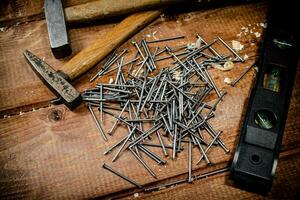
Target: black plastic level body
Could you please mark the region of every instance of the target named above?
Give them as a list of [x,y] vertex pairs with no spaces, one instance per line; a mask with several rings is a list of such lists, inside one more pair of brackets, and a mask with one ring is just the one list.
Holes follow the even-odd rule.
[[262,54],[258,63],[259,71],[257,75],[256,82],[251,94],[249,101],[240,136],[234,156],[231,168],[231,177],[237,183],[245,189],[265,194],[270,190],[276,169],[286,120],[294,81],[299,57],[299,51],[297,45],[297,39],[298,35],[288,29],[286,25],[281,25],[278,21],[272,22],[272,12],[268,19],[268,26],[262,50]]

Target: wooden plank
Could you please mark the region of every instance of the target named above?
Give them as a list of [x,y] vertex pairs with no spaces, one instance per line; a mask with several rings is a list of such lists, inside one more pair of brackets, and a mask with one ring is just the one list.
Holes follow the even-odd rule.
[[299,168],[295,167],[300,165],[300,149],[298,148],[292,151],[283,153],[286,155],[281,156],[277,169],[276,176],[273,183],[273,186],[270,192],[266,197],[253,193],[239,189],[234,185],[233,181],[229,179],[229,172],[224,173],[216,175],[196,181],[191,184],[186,183],[179,185],[166,189],[159,191],[148,193],[139,193],[134,196],[132,195],[121,199],[142,199],[149,200],[153,199],[157,200],[186,199],[198,199],[200,198],[204,200],[209,199],[211,200],[216,199],[253,199],[257,200],[262,199],[296,199],[299,197],[300,181],[300,174],[298,169]]
[[[109,138],[108,144],[102,140],[88,112],[82,105],[76,113],[65,110],[63,106],[57,106],[54,108],[46,108],[1,120],[0,124],[1,130],[1,147],[1,161],[3,172],[6,176],[2,177],[1,182],[5,183],[6,187],[2,194],[5,197],[15,197],[16,190],[22,192],[22,197],[34,198],[38,197],[34,191],[38,191],[39,197],[51,199],[55,197],[66,198],[71,194],[79,198],[86,198],[96,196],[101,196],[131,188],[132,186],[126,182],[122,181],[117,177],[102,169],[101,166],[104,162],[110,162],[115,152],[111,155],[107,156],[102,156],[105,149],[115,143],[122,138],[124,134],[124,130],[118,129],[113,138]],[[142,184],[146,184],[155,181],[139,164],[128,152],[125,152],[117,162],[112,166]],[[157,173],[159,180],[185,173],[186,169],[186,161],[187,155],[183,152],[176,161],[168,160],[167,167],[155,165],[152,161],[147,160],[152,169]],[[235,139],[230,133],[238,124],[238,120],[224,128],[224,134],[222,137],[231,150]],[[216,163],[229,159],[229,154],[224,156],[224,152],[217,150],[211,152],[212,162]],[[53,117],[54,113],[62,113],[62,120],[55,121]],[[226,107],[232,102],[229,96],[222,104]],[[106,123],[105,129],[108,130],[112,123]],[[241,111],[243,102],[234,102],[239,105]],[[218,113],[220,117],[224,119],[225,111],[224,114]],[[41,188],[45,188],[47,192],[43,192]],[[105,121],[112,121],[108,117]],[[195,155],[200,155],[196,151]],[[160,155],[162,153],[155,151]]]
[[[48,43],[45,22],[42,20],[20,25],[15,27],[11,27],[4,32],[0,32],[0,62],[1,66],[0,71],[1,76],[0,83],[0,111],[2,116],[16,111],[25,111],[34,107],[38,108],[41,103],[46,102],[54,98],[47,88],[43,85],[30,68],[23,57],[22,52],[27,48],[40,57],[45,59],[54,68],[59,69],[70,57],[63,60],[56,60],[51,54]],[[247,54],[250,56],[255,56],[261,40],[252,35],[239,37],[237,36],[241,31],[241,27],[251,24],[254,26],[258,23],[265,21],[266,4],[260,3],[238,6],[232,6],[204,11],[199,11],[173,16],[172,19],[162,18],[157,20],[134,37],[135,40],[139,40],[149,34],[157,32],[156,37],[163,37],[181,35],[185,35],[188,39],[167,43],[174,46],[195,42],[195,33],[200,33],[208,41],[212,41],[218,34],[228,42],[234,39],[239,40],[245,45],[245,49],[241,53],[241,55]],[[98,37],[100,37],[108,31],[113,25],[101,25],[90,27],[70,29],[70,39],[73,50],[72,56],[91,43]],[[223,81],[225,75],[231,78],[236,77],[239,73],[243,71],[243,67],[236,67],[236,70],[224,73],[215,71],[212,76],[217,77],[217,84],[221,87],[225,87]],[[80,90],[90,87],[89,80],[97,70],[96,68],[74,82],[75,86]],[[130,41],[121,46],[124,48],[132,49]],[[244,90],[243,94],[247,95],[249,90]],[[223,48],[219,48],[223,52],[227,50]],[[105,77],[102,81],[108,80]],[[256,31],[260,31],[258,26]],[[252,47],[251,43],[255,44]]]
[[[43,7],[44,1],[42,0],[17,0],[13,1],[1,1],[0,12],[0,22],[1,26],[0,27],[14,24],[15,23],[21,23],[33,20],[37,20],[44,19],[44,12]],[[64,0],[63,3],[65,7],[72,6],[92,1],[93,0]]]
[[[127,14],[144,10],[155,9],[160,9],[168,5],[185,2],[181,0],[114,0],[113,5],[110,0],[66,0],[62,2],[65,9],[65,15],[66,21],[70,23],[87,22],[86,19],[91,20],[101,20],[105,18],[109,18],[121,16]],[[7,1],[1,2],[0,11],[0,27],[10,26],[21,23],[25,23],[31,21],[44,19],[43,0],[37,0],[33,1],[27,0],[21,1],[15,0],[17,1]],[[228,3],[223,0],[212,0],[206,1],[198,2],[197,6],[215,5],[224,2]],[[76,6],[80,4],[80,7]],[[195,3],[192,5],[196,5]]]

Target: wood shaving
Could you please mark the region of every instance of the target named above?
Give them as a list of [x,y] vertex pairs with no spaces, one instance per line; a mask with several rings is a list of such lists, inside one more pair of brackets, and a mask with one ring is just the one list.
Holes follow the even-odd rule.
[[243,58],[245,60],[247,60],[249,57],[246,53]]
[[199,38],[198,38],[195,44],[196,49],[197,48],[201,48],[200,47],[202,43],[202,40]]
[[230,78],[227,77],[224,79],[224,83],[228,84],[232,84],[230,83],[232,82]]
[[238,52],[239,51],[243,49],[244,48],[244,44],[243,46],[239,41],[232,40],[232,48],[236,51]]
[[228,62],[225,62],[223,66],[222,66],[218,64],[213,64],[212,67],[219,70],[224,71],[228,71],[232,69],[233,69],[234,65],[235,64],[231,61],[226,61]]
[[259,25],[264,28],[267,28],[267,23],[260,23]]
[[0,30],[1,32],[5,32],[6,28],[7,27],[1,27]]
[[159,39],[155,37],[157,36],[155,36],[157,32],[158,31],[154,31],[152,34],[152,37],[156,40],[157,40]]
[[219,70],[224,71],[226,70],[220,65],[218,64],[213,64],[212,67]]
[[114,81],[114,79],[112,78],[109,79],[109,84],[112,84]]
[[166,17],[165,14],[161,14],[160,17],[161,21],[166,21]]
[[224,70],[224,71],[228,71],[232,69],[233,69],[234,65],[235,64],[231,61],[226,61],[228,62],[225,62],[223,66]]
[[139,193],[134,193],[134,198],[138,198],[139,197]]
[[173,75],[173,77],[176,81],[180,80],[181,75],[181,71],[175,71]]
[[187,49],[190,50],[194,50],[196,48],[196,44],[195,43],[191,43],[187,45]]
[[257,37],[255,38],[258,38],[262,35],[260,34],[262,33],[256,32],[253,34]]

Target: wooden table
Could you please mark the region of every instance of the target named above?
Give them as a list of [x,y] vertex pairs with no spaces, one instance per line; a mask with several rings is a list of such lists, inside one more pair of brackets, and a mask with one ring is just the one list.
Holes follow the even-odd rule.
[[[27,1],[12,1],[1,6],[0,58],[0,164],[0,197],[6,199],[26,198],[31,199],[66,199],[99,198],[148,199],[264,199],[264,197],[238,189],[229,178],[229,172],[220,173],[190,183],[185,183],[149,193],[133,188],[130,184],[100,167],[105,162],[147,187],[170,182],[187,176],[187,152],[181,153],[174,162],[170,157],[166,166],[158,166],[149,161],[151,167],[159,177],[154,180],[127,151],[117,162],[111,164],[112,155],[104,156],[103,151],[123,137],[124,133],[121,128],[107,143],[102,140],[88,111],[83,104],[72,113],[62,105],[54,106],[48,102],[54,97],[35,75],[23,57],[22,52],[28,49],[57,69],[82,49],[107,32],[114,24],[102,24],[71,28],[69,32],[73,53],[70,57],[58,61],[52,56],[48,43],[46,26],[43,17],[41,0]],[[233,70],[226,72],[210,69],[212,75],[220,89],[226,89],[228,94],[218,108],[216,118],[212,120],[215,128],[223,131],[222,138],[232,153],[226,154],[221,150],[211,151],[209,155],[214,166],[193,165],[193,174],[200,174],[214,171],[230,165],[248,97],[255,75],[254,69],[233,88],[223,82],[225,77],[235,78],[257,58],[262,36],[257,38],[253,33],[244,33],[243,26],[263,34],[263,29],[259,24],[265,22],[267,3],[257,3],[256,4],[238,5],[200,10],[168,17],[161,17],[132,38],[138,40],[153,35],[159,38],[170,36],[185,35],[187,39],[169,42],[169,46],[195,42],[196,33],[201,34],[207,41],[211,41],[217,36],[221,36],[225,41],[237,40],[246,46],[239,54],[250,56],[245,63],[236,65]],[[300,123],[297,118],[300,112],[300,84],[296,81],[293,92],[278,166],[272,190],[266,199],[293,199],[300,195],[300,136]],[[100,65],[75,81],[74,85],[81,91],[94,86],[89,80],[99,69]],[[127,41],[120,49],[126,48],[133,53],[133,46]],[[106,116],[105,131],[111,127],[112,119]],[[67,6],[78,4],[76,0],[65,1]],[[105,82],[115,74],[111,74],[97,81]],[[219,51],[226,51],[220,46],[216,46]],[[296,80],[300,78],[299,71]],[[196,149],[194,155],[198,156]]]

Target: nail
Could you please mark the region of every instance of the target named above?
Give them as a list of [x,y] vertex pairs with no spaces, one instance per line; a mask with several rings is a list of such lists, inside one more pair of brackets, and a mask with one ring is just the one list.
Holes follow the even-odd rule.
[[152,159],[159,164],[165,165],[164,164],[167,162],[163,160],[158,156],[154,153],[152,152],[148,149],[142,145],[138,144],[139,145],[136,145],[139,149],[143,151],[144,153]]
[[121,139],[121,140],[111,147],[107,149],[104,153],[104,155],[106,155],[110,152],[116,147],[120,145],[120,144],[126,140],[127,136],[125,136],[125,137]]
[[[119,121],[119,119],[117,119],[114,123],[110,130],[108,132],[109,135],[113,135],[112,134],[116,126]],[[129,99],[126,103],[118,116],[118,118],[122,118],[121,117],[127,106],[129,102]]]
[[176,36],[174,37],[164,38],[156,40],[148,41],[145,42],[149,43],[153,43],[167,41],[171,40],[182,39],[186,37],[184,36]]
[[206,154],[211,147],[214,143],[219,137],[221,133],[221,131],[219,132],[218,133],[213,139],[206,149],[205,149],[204,154],[203,153],[200,158],[197,162],[196,164],[198,165],[200,163],[204,156],[205,153]]
[[[145,143],[144,141],[143,145],[145,146],[156,147],[162,148],[162,146],[158,144],[148,143],[150,142]],[[165,145],[165,148],[168,149],[173,149],[173,146],[171,145]],[[185,148],[182,147],[179,147],[179,148],[181,151]]]
[[188,155],[188,182],[191,183],[193,181],[192,176],[192,143],[190,139],[189,144],[189,146],[188,150],[189,148]]
[[96,117],[94,112],[90,104],[88,104],[88,108],[92,116],[92,117],[95,122],[98,129],[101,134],[101,135],[105,141],[107,141],[107,137],[106,137],[102,128],[99,122]]
[[168,156],[168,151],[167,153],[165,145],[160,135],[159,131],[156,131],[156,134],[161,145],[163,152],[164,156],[168,157],[166,156]]
[[152,171],[142,159],[129,147],[129,149],[131,152],[135,157],[142,165],[154,178],[157,178],[156,174]]
[[134,185],[139,188],[142,188],[142,185],[141,185],[135,181],[126,176],[115,170],[106,164],[104,163],[102,166],[103,168],[109,171],[123,179]]
[[113,163],[118,157],[121,152],[128,141],[134,132],[136,128],[135,126],[128,135],[127,137],[120,148],[119,149],[118,151],[112,160]]
[[236,51],[229,46],[222,38],[218,36],[217,38],[222,42],[225,47],[227,47],[227,49],[228,49],[237,57],[238,57],[241,62],[242,62],[246,61],[238,55]]
[[238,81],[239,82],[250,70],[250,69],[256,65],[256,62],[253,64],[244,71],[237,79],[230,83],[231,86],[234,87]]
[[[220,58],[222,58],[222,56],[214,49],[210,46],[209,49],[213,54]],[[198,34],[197,33],[197,37],[206,45],[209,44]]]
[[163,125],[162,123],[161,123],[157,125],[153,125],[146,133],[144,133],[134,141],[131,142],[130,146],[132,147],[140,142],[149,136],[154,132],[160,129]]

